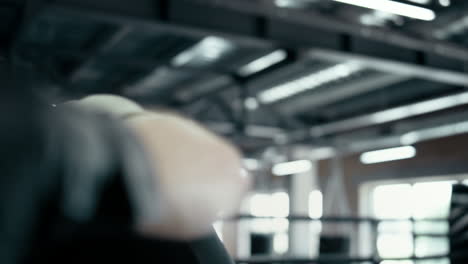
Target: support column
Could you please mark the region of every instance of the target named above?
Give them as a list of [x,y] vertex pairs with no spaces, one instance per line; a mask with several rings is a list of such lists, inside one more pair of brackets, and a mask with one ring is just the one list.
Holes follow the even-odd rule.
[[[291,176],[290,195],[290,215],[309,215],[309,196],[311,191],[318,189],[317,178],[318,169],[316,161],[312,161],[312,167],[310,171],[304,173]],[[318,236],[311,233],[311,222],[307,221],[308,222],[290,222],[289,237],[289,254],[290,254],[296,257],[307,257],[316,256],[318,249]]]

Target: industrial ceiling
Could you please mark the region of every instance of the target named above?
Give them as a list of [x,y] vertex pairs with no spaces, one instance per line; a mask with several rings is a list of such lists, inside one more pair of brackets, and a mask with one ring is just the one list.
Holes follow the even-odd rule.
[[206,124],[214,130],[230,137],[248,152],[254,152],[267,146],[289,143],[304,143],[325,146],[340,146],[350,152],[384,146],[414,143],[425,140],[468,132],[467,115],[468,95],[467,87],[468,33],[468,2],[459,0],[424,0],[400,1],[378,0],[392,4],[382,11],[363,4],[374,1],[328,0],[141,0],[137,1],[83,0],[30,1],[0,0],[0,48],[3,56],[20,65],[25,65],[48,77],[51,88],[61,87],[55,92],[55,101],[95,93],[113,93],[127,96],[150,106],[175,109]]

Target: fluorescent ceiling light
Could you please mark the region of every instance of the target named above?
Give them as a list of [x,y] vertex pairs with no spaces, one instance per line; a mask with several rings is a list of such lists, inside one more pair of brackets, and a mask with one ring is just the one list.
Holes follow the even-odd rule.
[[274,165],[272,169],[272,173],[277,176],[283,176],[302,173],[309,171],[312,167],[312,165],[311,161],[307,160],[297,160],[299,161],[294,161],[282,163]]
[[264,104],[269,104],[316,88],[323,85],[349,76],[357,72],[362,70],[362,67],[358,64],[354,62],[348,62],[346,63],[340,64],[300,78],[293,81],[282,84],[266,90],[260,93],[258,96],[259,101]]
[[394,1],[386,0],[334,0],[334,1],[366,8],[377,10],[394,14],[422,20],[430,21],[436,18],[435,12],[430,9],[407,4]]
[[419,4],[426,5],[430,4],[431,0],[408,0],[408,1]]
[[360,22],[365,25],[380,26],[384,26],[387,22],[391,21],[396,24],[401,26],[404,22],[402,17],[397,15],[385,12],[379,11],[372,11],[374,12],[367,13],[361,16],[360,18]]
[[367,152],[361,155],[360,159],[363,164],[372,164],[385,162],[392,161],[407,159],[412,158],[416,156],[416,149],[412,146],[405,146],[401,147],[387,149]]
[[250,98],[246,98],[244,102],[244,105],[246,109],[251,111],[256,110],[259,106],[259,104],[256,98],[252,97],[248,97]]
[[445,6],[443,7],[447,7],[451,5],[451,1],[449,0],[439,0],[440,5]]
[[248,76],[261,71],[270,67],[282,61],[287,58],[287,53],[283,50],[277,50],[260,58],[253,61],[242,67],[238,72],[239,75],[244,76]]
[[234,45],[227,40],[219,37],[210,36],[203,39],[198,43],[192,47],[184,51],[175,57],[172,61],[172,66],[183,66],[189,64],[195,64],[196,66],[212,62],[217,60],[227,53],[234,49]]
[[274,2],[276,6],[284,8],[304,8],[311,4],[318,2],[320,0],[275,0]]
[[246,169],[250,171],[257,170],[260,168],[260,162],[258,160],[254,159],[246,158],[247,159],[243,159],[243,164]]
[[317,148],[310,151],[310,158],[312,158],[314,160],[321,160],[328,159],[336,155],[337,154],[334,148],[330,147],[319,147],[321,148]]

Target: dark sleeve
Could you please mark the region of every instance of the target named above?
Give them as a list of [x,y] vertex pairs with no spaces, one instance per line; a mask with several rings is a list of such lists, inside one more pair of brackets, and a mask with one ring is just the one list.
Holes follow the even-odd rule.
[[41,109],[39,101],[34,99],[31,92],[20,85],[13,84],[12,75],[5,63],[0,61],[0,79],[2,87],[0,91],[0,211],[0,263],[16,263],[18,256],[25,252],[33,231],[37,215],[40,211],[40,207],[43,191],[49,187],[54,180],[51,175],[42,173],[46,170],[43,161],[45,144],[41,130]]
[[67,109],[64,116],[59,116],[60,130],[52,129],[55,133],[48,132],[48,142],[54,142],[48,149],[49,164],[59,164],[64,167],[51,170],[63,173],[58,179],[62,182],[57,194],[49,193],[50,197],[62,197],[60,204],[50,200],[46,204],[55,206],[43,209],[39,233],[36,233],[37,240],[33,242],[33,249],[24,263],[46,263],[50,264],[61,263],[149,263],[232,264],[231,259],[214,232],[210,235],[190,242],[174,241],[142,237],[132,229],[132,222],[138,217],[152,218],[158,221],[158,200],[150,164],[146,159],[146,155],[136,137],[117,120],[104,116]]
[[[105,115],[85,112],[68,107],[58,109],[45,105],[30,106],[21,108],[12,106],[9,110],[20,109],[21,116],[1,116],[4,126],[1,132],[2,153],[0,183],[0,263],[15,263],[32,249],[68,233],[73,225],[80,226],[95,222],[110,220],[109,226],[118,223],[126,224],[129,229],[135,219],[141,217],[158,220],[158,194],[156,190],[155,178],[146,154],[135,136],[119,121]],[[116,211],[108,210],[109,206],[115,206]],[[118,214],[120,219],[113,218]]]
[[107,186],[120,185],[132,208],[131,213],[133,220],[142,218],[158,221],[158,196],[156,179],[153,167],[143,147],[135,135],[124,126],[123,122],[106,115],[89,112],[84,112],[68,106],[58,110],[59,114],[58,119],[62,127],[56,130],[52,128],[48,135],[47,141],[52,143],[49,147],[47,156],[54,157],[59,160],[50,161],[51,164],[61,164],[63,194],[63,208],[65,216],[78,222],[88,222],[97,215],[99,205],[98,201],[102,200]]
[[0,79],[3,85],[0,95],[0,200],[0,264],[35,263],[103,263],[128,261],[128,263],[232,263],[215,234],[190,243],[156,240],[142,237],[132,231],[131,224],[136,218],[143,217],[157,220],[159,216],[157,184],[145,152],[135,136],[118,121],[107,116],[84,112],[74,109],[54,109],[34,97],[32,92],[17,85],[9,86],[5,81],[0,62]]

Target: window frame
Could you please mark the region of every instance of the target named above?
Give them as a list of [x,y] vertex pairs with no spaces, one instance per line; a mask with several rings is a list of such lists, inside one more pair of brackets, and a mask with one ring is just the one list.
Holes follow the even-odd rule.
[[[360,217],[368,217],[375,218],[374,205],[374,200],[373,191],[379,186],[387,185],[410,184],[413,188],[415,184],[423,183],[440,182],[454,181],[459,184],[467,184],[468,178],[468,173],[464,173],[462,174],[457,174],[441,175],[422,177],[389,179],[363,182],[365,183],[360,184],[358,192],[359,197],[358,198],[359,205],[358,206],[358,212]],[[360,238],[358,247],[360,255],[368,255],[372,254],[374,249],[377,250],[376,245],[372,245],[375,242],[372,233],[372,228],[367,228],[364,226],[359,227],[359,234]],[[413,255],[415,255],[416,249],[416,236],[413,236]],[[412,218],[407,219],[412,221]],[[413,223],[413,229],[414,227],[414,221]]]

